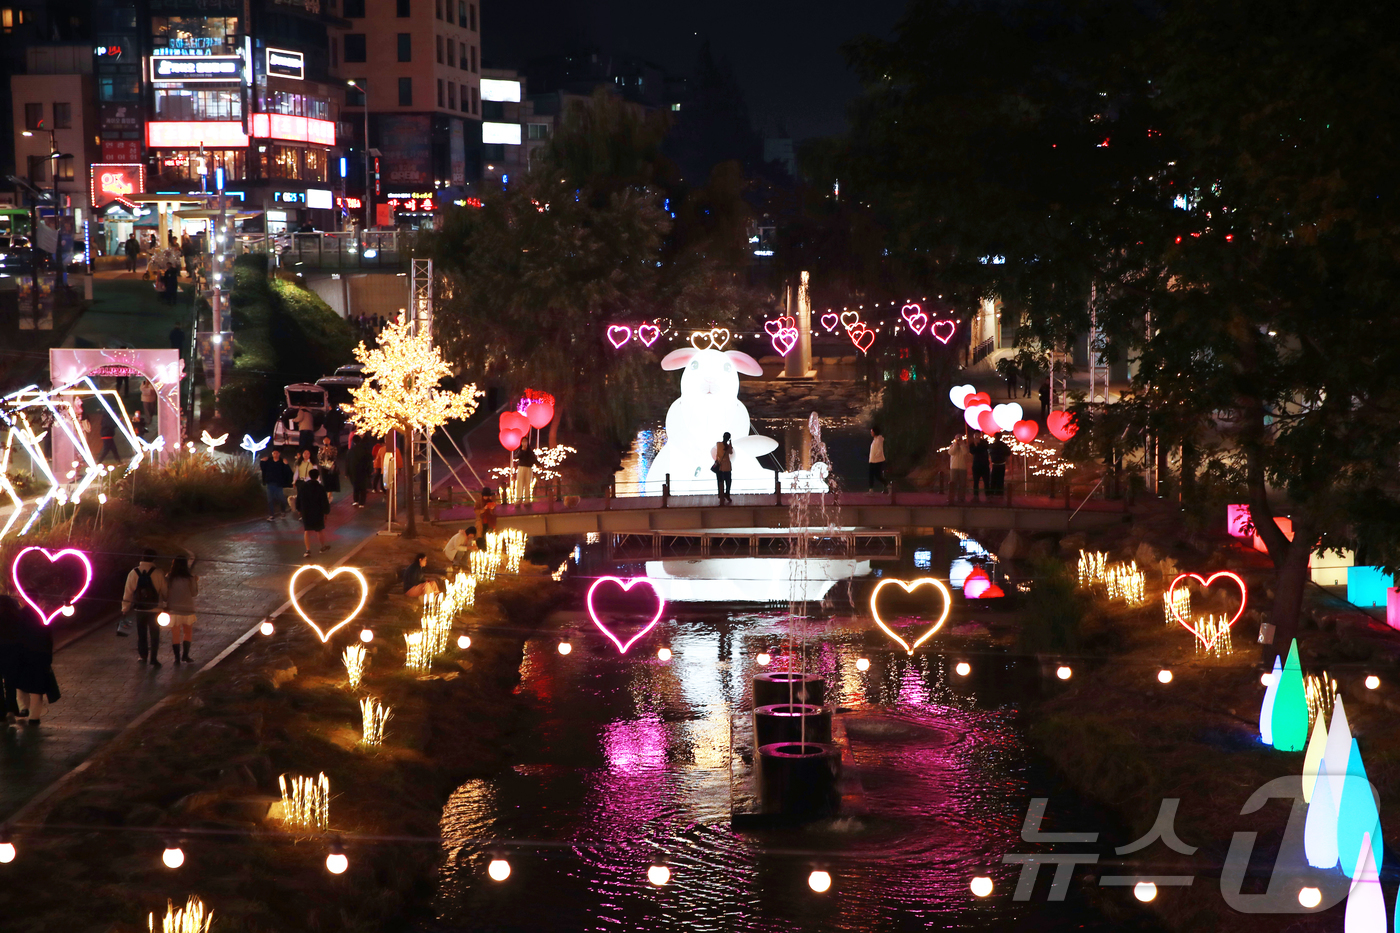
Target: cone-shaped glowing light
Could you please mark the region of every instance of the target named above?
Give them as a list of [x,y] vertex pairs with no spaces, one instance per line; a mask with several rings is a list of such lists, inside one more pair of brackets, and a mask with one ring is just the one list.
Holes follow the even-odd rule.
[[1319,765],[1316,781],[1306,816],[1304,838],[1305,855],[1309,865],[1317,868],[1329,870],[1335,867],[1338,861],[1336,824],[1336,808],[1331,791],[1331,782],[1327,779],[1327,764],[1325,759]]
[[1387,933],[1387,912],[1375,860],[1372,856],[1369,834],[1364,834],[1362,843],[1358,869],[1349,890],[1345,912],[1344,933]]
[[1302,774],[1302,791],[1305,802],[1311,802],[1318,770],[1323,761],[1323,757],[1327,740],[1327,731],[1323,716],[1320,711],[1313,725],[1312,733],[1307,747]]
[[1345,712],[1342,698],[1337,696],[1324,750],[1324,759],[1330,787],[1330,795],[1334,811],[1340,798],[1348,761],[1351,753],[1352,737]]
[[1273,745],[1272,728],[1272,721],[1273,709],[1282,673],[1282,665],[1280,660],[1276,655],[1272,673],[1261,706],[1259,718],[1259,726],[1261,741],[1267,745]]
[[1375,866],[1383,865],[1384,850],[1374,793],[1367,777],[1357,742],[1354,738],[1342,792],[1337,809],[1337,845],[1342,871],[1355,880],[1362,866],[1363,853],[1363,838],[1371,838],[1371,853]]
[[1291,644],[1286,663],[1283,667],[1274,702],[1271,720],[1272,743],[1278,751],[1303,751],[1308,740],[1308,726],[1309,716],[1296,639]]

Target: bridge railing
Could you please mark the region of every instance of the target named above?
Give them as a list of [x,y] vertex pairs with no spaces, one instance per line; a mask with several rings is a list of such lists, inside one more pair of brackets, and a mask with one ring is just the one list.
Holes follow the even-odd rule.
[[409,256],[408,234],[396,230],[384,231],[361,231],[267,234],[241,234],[234,239],[235,254],[267,253],[275,266],[297,271],[358,271],[397,270],[405,265]]

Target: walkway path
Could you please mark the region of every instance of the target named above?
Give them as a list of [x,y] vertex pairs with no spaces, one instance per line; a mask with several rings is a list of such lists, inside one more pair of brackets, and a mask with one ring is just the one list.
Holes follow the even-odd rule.
[[[302,562],[301,523],[285,518],[273,524],[260,519],[223,526],[194,536],[184,546],[201,560],[196,569],[201,581],[197,622],[191,651],[196,664],[175,666],[169,648],[169,629],[162,629],[161,668],[139,664],[135,637],[116,639],[114,624],[105,625],[57,650],[53,666],[63,697],[44,717],[40,727],[21,731],[9,730],[0,739],[0,822],[5,820],[30,799],[85,759],[163,697],[195,676],[198,670],[286,600],[288,574]],[[339,560],[384,524],[382,498],[364,510],[353,510],[346,501],[335,505],[328,523],[329,552],[312,558],[325,566]]]

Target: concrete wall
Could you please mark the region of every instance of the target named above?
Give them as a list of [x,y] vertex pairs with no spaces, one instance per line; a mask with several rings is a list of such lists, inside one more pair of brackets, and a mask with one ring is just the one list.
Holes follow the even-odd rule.
[[409,279],[405,274],[371,274],[341,275],[324,274],[305,275],[302,280],[306,287],[315,292],[343,317],[365,314],[381,315],[390,320],[409,305]]

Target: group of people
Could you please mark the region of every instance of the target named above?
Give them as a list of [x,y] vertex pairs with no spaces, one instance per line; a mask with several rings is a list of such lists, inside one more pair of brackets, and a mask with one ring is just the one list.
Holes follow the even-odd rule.
[[387,324],[386,318],[382,315],[359,314],[349,317],[349,322],[355,330],[356,336],[365,341],[372,342],[383,331]]
[[52,668],[53,643],[52,630],[32,611],[7,592],[0,590],[0,696],[7,726],[39,725],[48,705],[61,697]]
[[[315,450],[308,447],[300,448],[291,462],[284,460],[281,448],[273,448],[266,452],[258,462],[268,504],[268,523],[290,513],[295,515],[303,524],[304,558],[311,556],[313,535],[323,553],[329,549],[325,536],[325,524],[335,493],[340,492],[339,449],[328,435]],[[358,484],[356,488],[357,506],[364,496]],[[294,490],[289,503],[287,489]]]
[[[199,591],[198,577],[193,573],[194,559],[183,556],[174,557],[167,573],[157,565],[158,558],[154,549],[146,548],[136,566],[127,574],[122,601],[122,615],[133,613],[137,638],[137,652],[141,662],[157,668],[161,666],[158,656],[161,638],[161,614],[167,615],[171,634],[171,646],[175,664],[192,663],[190,652],[195,622],[195,601]],[[128,633],[119,625],[118,634],[124,636]]]
[[[146,244],[147,264],[144,276],[148,279],[154,278],[165,302],[174,305],[178,298],[180,277],[182,265],[185,273],[191,280],[197,280],[201,269],[201,258],[204,252],[204,239],[202,233],[192,236],[185,232],[177,239],[173,231],[167,233],[167,243],[162,247],[155,233],[151,233]],[[136,272],[142,245],[133,231],[123,245],[128,271]]]
[[970,467],[972,478],[972,498],[979,498],[979,489],[989,496],[1004,496],[1006,467],[1012,452],[999,432],[990,442],[986,434],[980,435],[970,443],[964,435],[955,436],[949,451],[950,475],[950,494],[954,502],[967,498],[967,478]]

